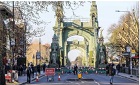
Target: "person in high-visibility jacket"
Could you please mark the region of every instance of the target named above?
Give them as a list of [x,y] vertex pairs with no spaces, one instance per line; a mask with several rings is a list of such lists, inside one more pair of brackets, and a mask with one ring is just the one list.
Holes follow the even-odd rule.
[[78,79],[81,79],[82,78],[82,74],[80,70],[78,73]]

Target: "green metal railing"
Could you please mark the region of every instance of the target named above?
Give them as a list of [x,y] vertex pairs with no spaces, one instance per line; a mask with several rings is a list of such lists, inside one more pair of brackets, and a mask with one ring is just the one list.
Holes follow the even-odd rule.
[[[96,73],[97,72],[101,74],[105,74],[106,73],[106,69],[104,68],[97,68],[99,69],[91,68],[80,68],[77,70],[83,73],[87,73],[86,72],[89,74]],[[62,73],[63,70],[63,73],[73,73],[74,69],[62,68],[56,68],[55,72],[58,73]]]

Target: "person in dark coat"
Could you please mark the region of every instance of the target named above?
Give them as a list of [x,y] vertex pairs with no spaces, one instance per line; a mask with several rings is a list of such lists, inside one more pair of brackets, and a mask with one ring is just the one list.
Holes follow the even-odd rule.
[[110,80],[110,84],[113,84],[113,80],[115,73],[116,73],[114,68],[114,64],[113,63],[109,65],[109,72]]
[[107,64],[106,67],[106,77],[109,73],[109,64]]
[[116,75],[117,73],[117,76],[120,71],[120,65],[119,63],[116,67]]
[[13,70],[19,70],[19,68],[16,64],[13,66]]
[[38,64],[37,67],[37,71],[39,74],[40,76],[40,64]]
[[27,82],[30,83],[31,79],[31,75],[32,69],[31,71],[31,67],[30,64],[27,68]]
[[27,65],[23,64],[23,73],[25,77],[26,71],[26,66]]
[[19,75],[22,76],[23,71],[23,67],[24,66],[20,65],[19,70]]
[[78,68],[76,64],[75,63],[74,70],[74,75],[78,73],[77,72]]
[[43,67],[43,72],[45,72],[46,64],[44,62]]
[[7,74],[7,71],[11,70],[10,69],[10,65],[7,63],[5,67],[5,74]]
[[34,78],[34,66],[32,62],[31,64],[31,68],[32,70],[31,75],[32,73],[32,78]]

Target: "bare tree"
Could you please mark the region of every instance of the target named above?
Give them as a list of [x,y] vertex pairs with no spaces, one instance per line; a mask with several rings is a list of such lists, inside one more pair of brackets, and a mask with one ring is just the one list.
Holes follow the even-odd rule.
[[116,24],[111,25],[109,30],[108,31],[109,35],[111,32],[111,36],[109,40],[110,40],[110,43],[114,43],[113,44],[115,48],[115,45],[119,45],[119,47],[121,47],[124,52],[124,46],[125,48],[126,44],[129,44],[132,48],[133,49],[137,52],[139,51],[138,45],[139,39],[138,35],[139,33],[138,34],[139,30],[139,16],[138,12],[139,14],[138,10],[139,12],[138,2],[135,7],[136,8],[134,8],[129,12],[126,13],[120,17],[120,21]]
[[[58,16],[56,15],[60,13],[56,13],[60,11],[58,9],[59,3],[61,3],[63,7],[62,6],[62,10],[64,8],[73,10],[73,14],[74,14],[74,10],[78,8],[80,6],[84,6],[82,5],[86,2],[82,1],[77,1],[79,2],[73,1],[74,2],[67,1],[63,2],[65,1],[14,1],[14,6],[15,14],[19,16],[21,17],[19,17],[15,16],[15,20],[17,23],[21,23],[21,20],[18,19],[22,19],[22,22],[25,27],[24,26],[26,33],[25,31],[26,38],[25,36],[26,40],[26,49],[29,50],[28,46],[30,45],[34,36],[36,37],[40,37],[45,34],[44,31],[47,28],[45,27],[49,22],[44,21],[40,19],[40,15],[39,14],[43,12],[49,12],[48,7],[51,6],[53,11],[55,12],[55,15],[53,16]],[[12,10],[13,6],[13,2],[11,1],[5,1],[1,2],[3,3]],[[63,10],[63,14],[65,13],[65,10]],[[48,16],[46,15],[46,17],[50,17]],[[62,16],[62,17],[63,18],[65,16]],[[36,28],[33,27],[37,26],[36,27]],[[46,25],[44,26],[41,25]]]

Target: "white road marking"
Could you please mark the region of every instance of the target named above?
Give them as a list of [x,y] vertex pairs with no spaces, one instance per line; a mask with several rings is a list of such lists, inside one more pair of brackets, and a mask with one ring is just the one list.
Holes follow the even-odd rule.
[[74,82],[70,81],[68,82],[72,83]]
[[81,84],[79,83],[74,83],[79,85]]
[[127,77],[118,75],[117,77],[125,78],[129,80],[137,83],[138,81],[139,83],[139,81],[128,78]]
[[100,83],[98,83],[98,82],[94,80],[95,82],[96,83],[98,84],[96,85],[100,85]]
[[86,83],[83,81],[81,81],[81,83]]

